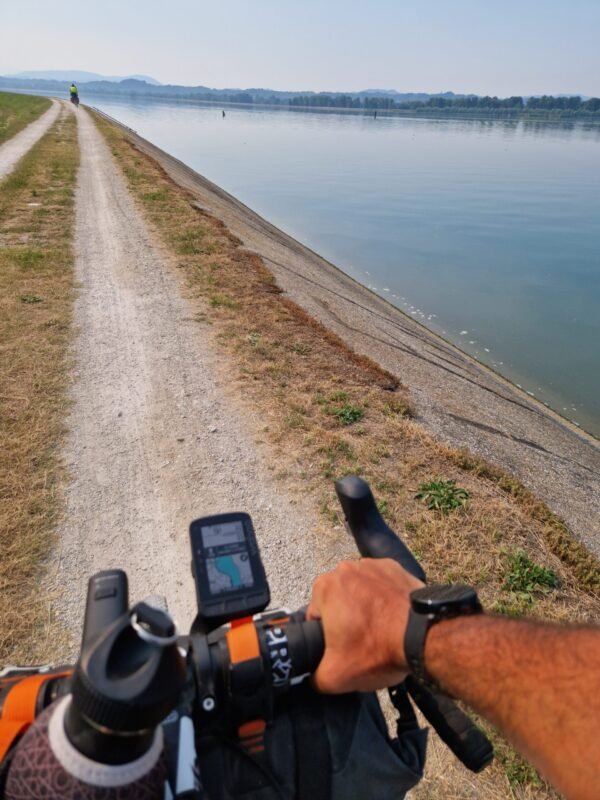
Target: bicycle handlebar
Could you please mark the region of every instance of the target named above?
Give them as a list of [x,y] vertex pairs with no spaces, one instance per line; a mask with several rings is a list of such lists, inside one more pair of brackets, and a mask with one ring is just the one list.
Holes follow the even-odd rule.
[[[356,476],[348,476],[335,484],[336,492],[345,515],[346,527],[353,537],[362,556],[369,558],[392,558],[411,574],[425,583],[426,577],[424,570],[409,549],[383,520],[367,482]],[[479,772],[493,760],[493,748],[486,736],[452,700],[442,693],[426,688],[411,676],[406,679],[406,688],[423,714],[444,742],[470,771]]]
[[356,476],[348,476],[335,483],[336,492],[345,516],[346,525],[353,538],[360,553],[363,557],[379,559],[388,558],[395,560],[407,571],[420,580],[426,582],[426,576],[421,566],[410,550],[385,522],[378,509],[370,488],[367,482]]
[[[80,658],[71,675],[68,667],[40,681],[39,670],[22,682],[30,681],[35,718],[51,701],[62,697],[65,733],[74,749],[91,760],[118,767],[155,751],[154,730],[169,709],[181,703],[192,730],[221,731],[234,729],[241,733],[246,723],[267,722],[274,717],[274,699],[317,669],[326,647],[320,620],[306,621],[304,612],[267,612],[208,631],[195,624],[188,636],[176,638],[171,617],[142,603],[129,610],[127,576],[119,569],[97,573],[89,582]],[[351,475],[336,483],[336,490],[350,532],[362,557],[394,559],[418,579],[425,581],[425,574],[417,559],[382,519],[367,482]],[[468,768],[478,773],[494,757],[490,742],[450,698],[424,687],[409,675],[403,686],[445,743]],[[3,680],[0,674],[0,721],[13,689],[12,676]],[[28,770],[16,747],[16,768],[9,771],[16,783]],[[50,715],[50,708],[31,729],[32,734],[44,736]],[[25,750],[33,737],[26,733],[21,750]],[[157,761],[158,775],[163,769]]]

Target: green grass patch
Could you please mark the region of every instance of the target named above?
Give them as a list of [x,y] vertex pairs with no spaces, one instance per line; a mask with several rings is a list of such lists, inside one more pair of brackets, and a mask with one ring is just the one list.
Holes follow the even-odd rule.
[[0,144],[11,138],[17,133],[44,113],[51,105],[51,101],[47,98],[3,92],[0,92]]
[[600,561],[582,544],[571,535],[565,523],[517,479],[513,476],[508,475],[484,460],[464,450],[448,452],[449,457],[463,470],[494,483],[506,493],[515,499],[516,503],[530,516],[533,521],[542,527],[545,539],[550,549],[572,572],[582,589],[594,597],[600,596]]
[[34,269],[45,259],[45,252],[37,248],[25,247],[20,247],[13,250],[15,261],[20,265],[23,270]]
[[[521,790],[527,787],[534,787],[537,789],[545,788],[544,783],[535,768],[527,762],[518,754],[502,739],[496,734],[488,729],[487,734],[491,735],[494,746],[495,757],[503,766],[509,783],[513,790]],[[551,796],[555,796],[553,792]]]
[[419,491],[415,494],[415,498],[425,503],[428,509],[447,513],[465,506],[469,497],[469,493],[464,489],[456,486],[456,480],[441,480],[441,479],[420,484]]
[[360,420],[364,417],[364,410],[358,406],[348,403],[346,403],[339,408],[332,411],[332,415],[336,417],[341,424],[345,426],[349,426]]
[[529,599],[522,596],[512,595],[506,598],[501,598],[493,603],[489,610],[494,613],[499,615],[515,617],[521,617],[531,613],[532,607],[532,603]]
[[384,415],[389,417],[412,418],[413,416],[413,411],[409,403],[404,400],[394,398],[384,404],[383,411]]
[[290,349],[295,353],[301,355],[306,355],[310,353],[310,348],[306,345],[300,343],[296,343],[291,345]]
[[209,296],[209,298],[211,307],[215,308],[219,308],[236,309],[240,307],[238,302],[223,294],[219,293],[216,293]]
[[503,589],[520,594],[526,594],[531,596],[537,591],[546,591],[558,587],[559,581],[554,571],[545,567],[536,565],[526,553],[521,550],[517,550],[507,555],[507,562],[504,577]]
[[349,400],[349,395],[347,391],[341,390],[336,390],[338,391],[331,392],[328,399],[332,402],[343,402]]

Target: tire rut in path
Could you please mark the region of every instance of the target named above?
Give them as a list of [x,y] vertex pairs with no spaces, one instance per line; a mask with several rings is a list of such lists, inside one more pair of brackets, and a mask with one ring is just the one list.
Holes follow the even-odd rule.
[[39,117],[0,146],[0,180],[9,174],[16,166],[19,161],[37,142],[49,129],[58,117],[61,106],[57,101],[52,101],[52,106]]
[[164,594],[183,631],[188,629],[196,607],[186,529],[194,516],[245,509],[253,516],[272,591],[273,601],[295,607],[305,602],[318,567],[315,549],[318,517],[308,505],[283,495],[244,422],[243,406],[223,390],[222,369],[208,332],[191,319],[195,309],[181,297],[178,279],[161,257],[112,160],[110,151],[85,110],[78,111],[81,164],[76,199],[76,279],[80,287],[75,306],[77,333],[72,404],[64,456],[71,475],[66,497],[67,507],[49,580],[59,592],[58,614],[78,643],[88,577],[100,568],[121,567],[129,574],[131,597],[136,600],[152,593]]

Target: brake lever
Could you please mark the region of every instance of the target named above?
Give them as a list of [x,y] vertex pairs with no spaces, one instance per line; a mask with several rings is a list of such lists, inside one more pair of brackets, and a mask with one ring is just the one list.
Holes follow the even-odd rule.
[[[347,530],[353,537],[361,556],[371,558],[392,558],[411,574],[422,581],[427,581],[424,570],[410,550],[385,522],[378,509],[368,483],[357,476],[348,476],[335,483],[336,492],[344,513]],[[432,691],[418,682],[414,677],[408,676],[405,683],[408,692],[425,717],[448,747],[467,768],[478,773],[493,760],[493,747],[488,738],[457,705],[454,701],[442,693]]]

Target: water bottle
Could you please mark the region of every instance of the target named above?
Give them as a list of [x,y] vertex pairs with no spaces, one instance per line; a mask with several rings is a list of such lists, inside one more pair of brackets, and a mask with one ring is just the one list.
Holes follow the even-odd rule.
[[123,571],[113,570],[96,574],[89,583],[81,654],[72,679],[71,693],[59,699],[45,710],[27,731],[16,749],[7,775],[4,795],[7,800],[51,800],[72,797],[109,800],[125,797],[132,800],[164,797],[167,771],[161,722],[175,707],[186,680],[186,662],[177,645],[175,626],[167,613],[141,603],[128,612],[127,579]]

